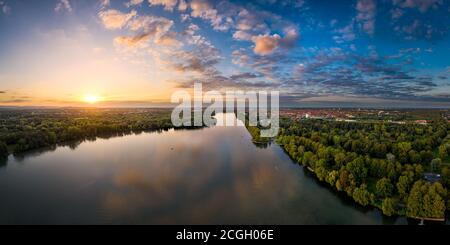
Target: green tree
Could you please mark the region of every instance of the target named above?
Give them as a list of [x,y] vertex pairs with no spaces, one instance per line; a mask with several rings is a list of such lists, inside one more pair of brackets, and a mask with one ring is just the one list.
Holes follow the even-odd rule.
[[433,158],[433,153],[431,151],[427,150],[422,150],[420,153],[421,161],[422,159],[422,164],[426,165],[427,167],[428,165],[432,160]]
[[326,178],[326,182],[330,184],[331,186],[335,186],[337,180],[339,176],[339,172],[335,170],[333,170],[329,172]]
[[401,163],[405,163],[408,161],[409,153],[409,152],[412,148],[411,143],[407,142],[401,142],[397,144],[397,146],[398,158]]
[[340,167],[344,166],[345,160],[346,157],[344,153],[340,152],[338,153],[334,156],[334,160],[336,164],[336,167],[340,168]]
[[373,198],[373,194],[370,193],[367,189],[366,185],[361,185],[360,187],[356,188],[355,189],[353,193],[353,198],[355,201],[363,206],[366,206],[372,202]]
[[396,185],[399,195],[402,200],[406,200],[407,199],[411,183],[410,178],[407,176],[403,175],[401,176],[400,176],[398,181]]
[[437,173],[437,171],[438,173],[440,169],[442,164],[442,160],[439,158],[435,158],[437,159],[433,159],[431,162],[431,169],[432,171]]
[[439,182],[432,184],[421,180],[415,182],[411,190],[407,203],[407,215],[410,217],[433,218],[440,218],[444,217],[446,208],[444,198],[447,194],[447,191],[442,186]]
[[394,187],[393,185],[388,178],[383,178],[376,182],[376,192],[377,196],[383,198],[391,196],[393,192]]
[[438,153],[439,151],[439,156],[441,159],[445,159],[448,155],[447,148],[447,146],[443,144],[444,145],[439,146]]
[[347,164],[346,169],[352,174],[355,179],[357,183],[361,183],[367,176],[368,171],[364,164],[364,160],[362,157],[358,157],[358,158]]
[[383,214],[387,216],[391,216],[395,214],[396,211],[395,210],[396,202],[391,198],[385,198],[382,203],[382,210]]
[[420,154],[413,150],[411,150],[410,152],[409,150],[409,154],[408,152],[409,156],[410,162],[416,164],[421,162],[421,159]]

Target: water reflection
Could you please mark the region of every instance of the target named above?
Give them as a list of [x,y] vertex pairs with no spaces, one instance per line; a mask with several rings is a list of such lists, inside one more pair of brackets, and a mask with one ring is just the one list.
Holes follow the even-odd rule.
[[[320,184],[290,160],[280,147],[271,143],[262,148],[255,146],[245,127],[216,127],[198,130],[171,130],[160,133],[145,133],[117,138],[101,139],[80,144],[74,150],[67,146],[59,147],[53,151],[30,156],[20,160],[10,157],[7,168],[0,168],[0,223],[41,224],[361,224],[406,223],[406,219],[385,219],[377,210],[360,208]],[[231,115],[216,115],[219,120]]]

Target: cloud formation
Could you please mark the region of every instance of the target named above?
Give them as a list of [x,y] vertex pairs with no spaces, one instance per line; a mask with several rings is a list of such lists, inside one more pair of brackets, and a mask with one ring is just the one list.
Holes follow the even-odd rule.
[[367,34],[372,35],[374,34],[375,28],[375,19],[377,7],[376,2],[373,0],[358,0],[356,7],[356,8],[358,12],[356,19],[356,20],[360,22],[362,26],[362,28]]
[[11,13],[11,8],[6,2],[2,1],[0,1],[0,8],[2,13],[6,15]]
[[58,1],[54,9],[57,12],[64,12],[64,11],[68,12],[72,12],[72,8],[69,0],[58,0]]
[[[58,27],[67,39],[71,39],[70,45],[83,44],[88,52],[93,54],[92,62],[101,63],[105,60],[116,63],[147,86],[157,84],[168,90],[172,87],[189,87],[195,81],[204,82],[205,88],[225,89],[230,88],[264,88],[281,90],[285,101],[312,100],[327,98],[369,98],[373,100],[431,101],[450,102],[448,94],[449,79],[447,58],[450,54],[448,47],[450,28],[449,2],[441,0],[357,0],[350,2],[332,3],[328,1],[290,0],[229,1],[225,0],[95,0],[79,6],[70,0],[56,0],[42,4],[52,15],[39,17],[49,22],[37,24],[50,30]],[[0,82],[10,85],[3,89],[14,88],[10,81],[27,80],[12,77],[8,69],[0,67]],[[80,11],[87,8],[91,4],[98,21],[93,21]],[[15,38],[6,35],[0,37],[2,43],[17,43]],[[24,18],[10,18],[15,12],[1,17],[12,21]],[[63,45],[58,44],[46,49],[51,53]],[[0,8],[6,7],[10,0],[0,0]],[[59,19],[68,18],[60,23],[53,23],[54,15]]]
[[149,5],[159,5],[164,6],[164,9],[169,11],[173,11],[175,6],[176,6],[178,1],[176,0],[149,0],[147,1],[151,4]]
[[416,8],[420,10],[421,12],[425,12],[432,8],[436,9],[437,8],[441,5],[443,4],[443,0],[393,0],[393,4],[403,8]]
[[124,13],[120,11],[114,9],[110,9],[108,10],[100,11],[98,15],[104,26],[108,29],[120,29],[124,27],[133,17],[137,15],[137,12],[134,10],[128,13]]
[[125,6],[130,7],[134,6],[138,6],[142,4],[144,1],[145,0],[129,0],[129,2],[125,3]]

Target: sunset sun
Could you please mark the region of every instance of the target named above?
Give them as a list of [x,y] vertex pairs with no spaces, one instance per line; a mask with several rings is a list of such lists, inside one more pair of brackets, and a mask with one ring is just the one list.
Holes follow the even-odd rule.
[[91,104],[93,104],[99,102],[101,98],[97,95],[86,95],[83,100],[84,100],[84,102]]

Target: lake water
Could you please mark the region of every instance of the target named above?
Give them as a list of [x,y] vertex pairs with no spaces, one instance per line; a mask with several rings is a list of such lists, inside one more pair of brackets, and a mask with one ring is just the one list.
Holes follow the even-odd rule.
[[244,127],[214,127],[197,130],[183,130],[148,133],[83,142],[75,148],[67,146],[37,153],[31,153],[20,158],[10,156],[8,162],[0,167],[0,224],[404,224],[408,221],[403,218],[386,218],[377,210],[360,207],[344,196],[339,195],[320,183],[300,166],[295,164],[278,145],[272,144],[265,148],[254,145],[249,134]]

